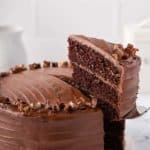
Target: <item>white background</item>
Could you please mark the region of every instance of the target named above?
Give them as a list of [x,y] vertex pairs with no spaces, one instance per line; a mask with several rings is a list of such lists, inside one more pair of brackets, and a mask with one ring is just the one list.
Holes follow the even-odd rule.
[[[124,33],[124,28],[130,24],[138,24],[144,21],[145,19],[150,18],[150,0],[0,0],[0,25],[18,25],[24,27],[24,40],[28,57],[28,63],[35,62],[40,62],[45,59],[54,60],[62,60],[67,59],[67,39],[68,35],[73,33],[78,34],[83,34],[91,36],[103,38],[115,42],[123,42],[125,38]],[[147,50],[150,48],[149,43],[146,49],[142,44],[136,43],[136,46],[140,47],[142,52],[143,60],[147,60],[149,61],[144,61],[143,66],[149,67],[143,70],[142,71],[142,78],[145,78],[142,81],[142,92],[150,92],[149,79],[150,72],[146,70],[150,70],[149,63],[150,52]],[[127,43],[131,40],[127,38]],[[130,29],[131,34],[133,29]]]

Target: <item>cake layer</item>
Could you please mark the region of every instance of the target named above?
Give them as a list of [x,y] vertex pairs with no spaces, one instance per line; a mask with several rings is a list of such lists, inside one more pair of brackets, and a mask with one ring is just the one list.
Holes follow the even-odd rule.
[[83,149],[92,150],[104,150],[104,141],[103,120],[103,116],[101,110],[83,110],[73,113],[62,113],[54,114],[48,117],[43,117],[39,116],[35,117],[26,117],[17,112],[13,112],[9,110],[0,109],[0,150],[38,150],[79,150]]
[[[89,72],[80,66],[78,66],[75,64],[73,64],[74,71],[73,73],[73,77],[76,82],[80,88],[93,96],[98,99],[98,101],[99,105],[104,112],[106,118],[107,117],[110,119],[118,119],[123,117],[132,110],[135,109],[136,109],[136,100],[138,89],[139,76],[137,72],[138,70],[139,72],[139,65],[140,61],[137,59],[136,63],[133,63],[134,65],[131,64],[126,66],[126,72],[124,75],[124,79],[122,82],[122,89],[123,89],[122,93],[119,93],[116,89],[112,88],[107,84],[106,84],[101,80],[94,75],[96,74],[91,74],[93,73]],[[133,73],[129,74],[129,70],[133,70],[131,72]]]
[[89,69],[94,73],[95,73],[99,76],[100,75],[104,80],[108,81],[113,84],[111,85],[117,86],[119,85],[121,80],[122,68],[116,60],[115,61],[111,55],[108,55],[113,53],[113,50],[114,44],[106,42],[106,41],[98,39],[90,38],[84,36],[76,35],[71,35],[68,40],[69,44],[69,57],[71,61],[88,68]]
[[115,89],[111,87],[95,76],[95,75],[88,72],[84,69],[80,67],[79,67],[75,64],[73,64],[73,69],[74,67],[73,77],[79,87],[84,90],[90,93],[92,94],[90,95],[94,95],[97,98],[101,99],[105,99],[107,101],[113,102],[117,102],[119,98],[118,93],[119,92]]

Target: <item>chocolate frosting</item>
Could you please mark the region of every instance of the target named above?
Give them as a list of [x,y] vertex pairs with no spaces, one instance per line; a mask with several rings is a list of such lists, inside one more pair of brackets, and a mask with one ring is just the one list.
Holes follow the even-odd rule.
[[93,150],[104,150],[104,142],[103,119],[103,114],[100,109],[87,107],[86,109],[79,109],[76,111],[71,112],[65,111],[60,111],[57,113],[52,113],[44,115],[39,113],[36,115],[30,115],[26,116],[21,112],[17,109],[11,109],[14,108],[8,105],[16,106],[15,104],[20,100],[26,103],[30,104],[39,102],[43,104],[56,105],[59,103],[62,103],[66,105],[71,102],[71,104],[75,104],[79,102],[87,102],[91,101],[91,99],[82,94],[80,91],[62,80],[58,77],[65,76],[70,79],[72,70],[67,68],[39,68],[34,70],[25,70],[19,73],[15,72],[9,75],[0,78],[0,97],[6,97],[10,100],[10,104],[5,105],[0,105],[0,149],[4,150],[19,150],[17,149],[26,150],[47,150],[51,149],[60,150],[78,150],[82,149]]
[[58,78],[51,75],[50,74],[65,75],[70,70],[67,70],[63,72],[61,72],[66,69],[61,69],[38,69],[36,70],[26,71],[16,74],[11,74],[10,76],[0,79],[0,87],[1,85],[0,91],[0,95],[4,97],[8,97],[12,102],[12,103],[16,102],[20,100],[24,101],[30,104],[30,103],[39,102],[51,104],[53,105],[59,102],[66,104],[66,103],[73,102],[75,103],[82,100],[86,101],[90,100],[85,96],[78,90],[70,85],[59,79]]
[[[59,150],[78,150],[82,149],[93,150],[104,150],[104,139],[103,123],[102,114],[100,110],[88,110],[80,111],[73,113],[66,113],[52,114],[49,118],[33,117],[25,117],[3,109],[0,109],[0,150],[38,150],[48,150],[52,149]],[[89,120],[90,117],[90,122]]]
[[[70,35],[69,38],[70,39],[77,41],[79,41],[84,44],[88,45],[89,47],[93,47],[96,51],[101,53],[111,60],[112,62],[117,63],[111,59],[113,58],[116,60],[120,62],[123,59],[127,60],[125,59],[131,58],[136,56],[136,51],[137,51],[139,50],[132,45],[133,44],[128,44],[127,47],[124,48],[122,44],[108,42],[108,41],[101,39],[94,38],[85,36],[83,35]],[[115,57],[114,56],[115,53],[115,56],[120,57],[119,59]],[[111,57],[109,57],[110,54],[110,56],[113,56]],[[108,54],[109,54],[108,56],[107,54]]]
[[71,38],[72,41],[78,41],[84,45],[85,45],[94,49],[95,49],[95,51],[102,54],[105,58],[106,59],[112,62],[117,68],[121,70],[122,69],[119,64],[120,63],[109,54],[112,54],[112,44],[108,42],[104,41],[106,40],[92,38],[83,36],[84,35],[70,35],[68,39],[68,42]]
[[122,102],[121,100],[120,105],[120,109],[121,116],[125,116],[127,114],[131,111],[136,110],[136,100],[138,92],[139,86],[138,87],[139,83],[139,73],[141,64],[141,60],[138,56],[136,59],[132,60],[132,62],[126,62],[124,65],[124,75],[122,79],[122,85],[123,91],[121,95]]
[[82,35],[77,35],[75,36],[82,38],[80,39],[84,38],[82,39],[86,40],[90,42],[99,48],[104,50],[110,54],[114,53],[113,52],[113,48],[114,44],[109,42],[102,39],[93,38],[89,37],[91,38],[87,37],[86,37]]

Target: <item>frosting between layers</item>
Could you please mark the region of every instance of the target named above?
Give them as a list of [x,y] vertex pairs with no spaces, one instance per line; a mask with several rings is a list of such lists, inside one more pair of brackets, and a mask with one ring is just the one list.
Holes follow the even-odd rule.
[[[98,93],[91,92],[91,90],[94,85],[91,84],[92,87],[84,87],[83,91],[84,90],[86,91],[93,96],[97,96],[95,97],[101,100],[98,100],[98,102],[103,101],[105,101],[105,105],[107,103],[113,109],[115,108],[117,112],[119,117],[118,117],[119,119],[122,118],[128,113],[134,109],[136,109],[136,99],[138,90],[139,86],[138,88],[139,79],[140,59],[138,59],[134,61],[133,64],[126,64],[125,69],[125,73],[122,79],[123,82],[122,86],[123,92],[121,93],[118,92],[119,100],[118,98],[117,103],[111,102],[111,98],[110,101],[103,99],[102,96],[97,94]],[[77,66],[75,70],[76,78],[74,79],[78,80],[78,76],[80,76],[79,82],[81,83],[81,87],[82,89],[82,85],[87,85],[83,82],[84,80],[84,74],[81,70],[81,67],[79,66]],[[98,78],[94,80],[95,74],[90,74],[92,73],[88,72],[91,77],[89,77],[89,81],[87,84],[94,82],[97,83],[98,81],[98,80],[102,80],[99,78]],[[131,74],[129,73],[132,72]],[[93,76],[93,81],[92,79]],[[78,71],[77,69],[78,67]],[[97,80],[97,82],[95,81]]]
[[[90,37],[88,40],[88,38],[81,35],[70,35],[69,38],[70,39],[77,41],[79,41],[84,44],[94,49],[95,50],[97,51],[95,52],[101,53],[107,60],[112,62],[115,66],[121,70],[122,70],[122,68],[118,62],[118,61],[115,60],[108,52],[109,51],[105,51],[101,48],[108,49],[109,49],[110,52],[110,46],[111,45],[108,41],[108,44],[107,42],[103,40],[99,40],[104,46],[101,47],[96,45],[97,44],[93,44],[93,42],[88,42],[90,41]],[[92,38],[91,39],[92,41]]]
[[95,76],[101,80],[106,84],[107,84],[113,88],[114,89],[120,92],[121,92],[118,88],[118,87],[112,84],[108,81],[107,81],[101,76],[96,73],[94,73],[89,69],[81,65],[76,64],[78,63],[73,62],[72,64],[73,64],[84,70],[89,73],[93,75],[94,76]]
[[[134,59],[132,63],[124,65],[123,71],[124,69],[124,74],[122,76],[122,83],[123,85],[122,90],[113,84],[112,84],[108,81],[107,81],[101,76],[96,73],[94,73],[87,68],[81,65],[79,65],[79,67],[91,74],[95,76],[101,80],[106,84],[107,84],[120,93],[120,94],[123,93],[124,90],[129,89],[131,90],[132,88],[133,87],[137,85],[138,85],[139,81],[139,77],[134,75],[138,74],[136,73],[139,72],[140,66],[140,61],[141,63],[140,59],[136,58],[138,59]],[[72,63],[75,64],[77,67],[78,65],[78,64],[74,62]],[[123,96],[127,96],[126,94]],[[130,87],[129,85],[130,83]],[[122,86],[121,84],[120,86]]]

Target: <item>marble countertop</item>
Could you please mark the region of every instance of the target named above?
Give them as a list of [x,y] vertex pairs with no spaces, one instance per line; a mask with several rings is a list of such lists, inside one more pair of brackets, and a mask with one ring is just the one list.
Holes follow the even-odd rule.
[[[150,150],[150,111],[149,111],[142,116],[138,118],[134,119],[130,119],[126,121],[126,137],[128,150]],[[148,107],[150,107],[150,94],[139,94],[137,104],[140,105]]]

